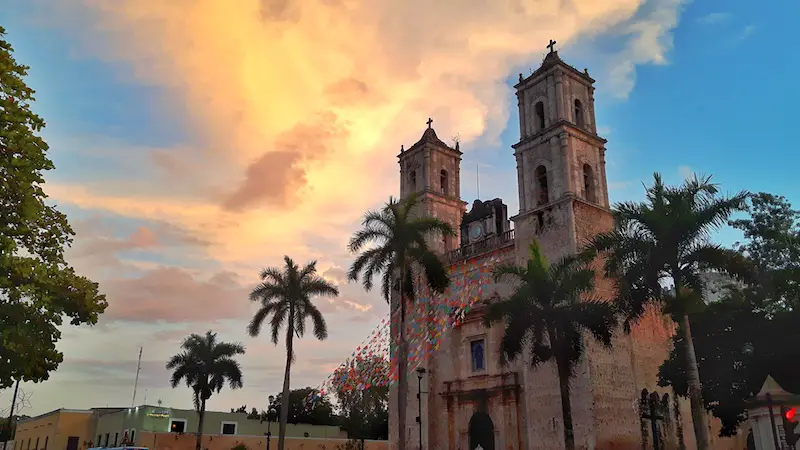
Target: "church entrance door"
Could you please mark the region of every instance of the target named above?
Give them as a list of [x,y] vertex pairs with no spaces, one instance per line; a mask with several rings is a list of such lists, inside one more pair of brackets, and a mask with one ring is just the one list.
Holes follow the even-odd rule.
[[473,450],[480,446],[484,450],[495,450],[494,428],[492,419],[486,412],[476,412],[469,421],[469,449]]

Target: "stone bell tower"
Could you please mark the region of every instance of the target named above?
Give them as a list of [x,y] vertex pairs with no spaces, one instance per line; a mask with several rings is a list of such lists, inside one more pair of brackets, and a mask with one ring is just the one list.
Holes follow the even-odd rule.
[[[605,140],[597,135],[594,108],[594,80],[585,72],[581,72],[563,62],[550,45],[551,51],[545,58],[540,68],[527,78],[521,77],[516,87],[520,121],[520,142],[514,145],[517,166],[520,212],[514,219],[517,235],[538,235],[550,258],[575,251],[583,244],[583,240],[598,232],[607,230],[611,227],[605,166]],[[602,221],[591,230],[577,229],[576,216],[576,201],[589,213]],[[554,232],[560,235],[545,238]],[[530,239],[521,242],[526,246]]]
[[[520,263],[527,259],[527,247],[535,237],[550,262],[579,251],[595,234],[613,229],[613,217],[609,207],[605,162],[606,140],[597,135],[594,105],[594,81],[586,71],[581,72],[561,60],[551,40],[548,53],[539,68],[526,78],[521,75],[515,88],[518,100],[520,123],[520,141],[513,145],[517,166],[520,212],[514,217],[517,257]],[[637,391],[629,337],[620,337],[611,350],[602,349],[593,339],[586,339],[587,354],[576,369],[572,392],[576,445],[603,448],[611,444],[634,445],[641,441],[640,424],[637,413],[631,405],[637,400]],[[542,385],[525,393],[530,405],[548,405],[547,393],[557,381],[551,374],[526,372],[524,377]],[[600,298],[613,299],[613,284],[605,278],[597,277],[594,295]],[[543,416],[558,415],[558,410],[552,410],[549,415],[528,411],[529,428],[547,427],[551,424],[536,422]]]
[[[401,152],[398,156],[400,168],[400,186],[401,198],[405,198],[414,193],[419,194],[423,210],[417,214],[438,218],[450,224],[457,234],[467,205],[460,197],[460,165],[462,153],[457,143],[454,148],[440,140],[432,126],[432,119],[428,119],[427,128],[420,139],[407,150],[401,147]],[[457,249],[460,244],[460,236],[437,237],[438,242],[430,242],[431,247],[439,252],[444,253]]]

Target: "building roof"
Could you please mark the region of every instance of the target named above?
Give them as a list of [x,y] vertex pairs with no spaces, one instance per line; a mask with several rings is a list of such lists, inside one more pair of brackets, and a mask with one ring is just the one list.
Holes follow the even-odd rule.
[[459,148],[459,144],[457,142],[455,148],[451,147],[440,139],[433,128],[432,128],[429,120],[428,128],[424,132],[420,139],[407,150],[406,150],[401,147],[401,152],[398,157],[402,156],[406,152],[411,151],[417,148],[424,146],[424,144],[430,144],[448,149],[461,155],[462,153]]
[[496,207],[497,208],[501,208],[505,206],[503,202],[499,197],[492,200],[483,201],[476,199],[473,203],[471,210],[462,217],[462,224],[469,223],[479,220],[492,215]]
[[76,409],[60,408],[55,410],[54,410],[34,416],[18,420],[18,424],[21,424],[30,421],[36,420],[52,415],[64,412],[67,413],[85,413],[90,414],[94,412],[93,410],[89,409]]
[[590,77],[587,70],[581,71],[563,61],[559,56],[557,51],[554,51],[547,54],[543,60],[541,66],[530,75],[527,77],[523,77],[521,73],[520,76],[519,83],[514,87],[516,88],[522,85],[529,80],[535,78],[544,73],[553,67],[560,66],[577,76],[584,79],[590,83],[594,83],[596,81]]

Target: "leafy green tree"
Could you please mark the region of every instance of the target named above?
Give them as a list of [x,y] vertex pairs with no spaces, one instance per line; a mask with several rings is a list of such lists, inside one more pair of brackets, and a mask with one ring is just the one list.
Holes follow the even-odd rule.
[[[327,339],[327,326],[321,312],[312,302],[312,297],[322,296],[335,297],[339,294],[337,287],[318,275],[315,260],[301,268],[289,257],[285,256],[283,270],[271,267],[263,270],[261,274],[262,283],[250,293],[250,300],[260,302],[261,306],[248,325],[248,331],[251,337],[258,337],[265,320],[270,317],[270,329],[272,342],[277,345],[281,331],[285,326],[286,338],[286,362],[282,398],[289,398],[291,365],[295,355],[293,347],[294,338],[303,336],[306,329],[306,320],[311,320],[315,337],[320,340]],[[289,401],[281,405],[280,412],[278,450],[284,450],[286,426],[289,413]]]
[[[349,251],[358,255],[351,267],[347,277],[352,281],[357,281],[361,278],[364,289],[369,292],[373,286],[373,278],[380,274],[382,295],[390,303],[392,290],[398,292],[399,324],[399,333],[397,345],[398,359],[398,423],[401,436],[406,428],[406,416],[408,392],[408,345],[406,337],[406,317],[407,303],[415,301],[414,279],[416,274],[422,274],[432,292],[443,293],[449,284],[449,277],[446,268],[441,260],[428,245],[425,239],[434,239],[441,236],[454,236],[455,232],[448,223],[433,217],[420,217],[416,214],[421,207],[420,198],[415,194],[404,200],[398,201],[392,198],[380,211],[367,211],[362,222],[362,228],[353,235],[349,244]],[[401,438],[398,444],[398,450],[406,450],[406,440]]]
[[17,380],[37,382],[46,380],[64,358],[55,346],[61,336],[59,328],[66,316],[72,325],[95,324],[107,305],[105,297],[98,293],[98,284],[78,275],[64,260],[64,249],[70,245],[74,234],[65,215],[46,203],[43,172],[55,168],[47,156],[48,146],[39,135],[45,122],[30,110],[34,92],[23,81],[29,67],[16,63],[12,47],[5,39],[5,29],[0,26],[0,212],[0,330],[0,389],[9,388]]
[[574,450],[575,446],[570,397],[570,382],[576,365],[586,350],[582,333],[587,330],[597,341],[610,348],[613,333],[618,324],[616,309],[612,303],[592,296],[595,274],[584,259],[576,256],[567,257],[550,266],[537,243],[533,241],[529,247],[529,258],[525,267],[502,263],[494,269],[495,281],[507,280],[517,286],[511,296],[489,305],[484,323],[489,327],[496,322],[503,322],[505,331],[500,343],[500,364],[505,365],[521,356],[529,344],[531,366],[536,366],[543,363],[555,362],[559,379],[564,427],[564,442],[567,450]]
[[[329,426],[340,425],[339,417],[335,414],[333,406],[327,396],[320,396],[318,390],[310,387],[305,388],[290,390],[288,406],[289,410],[287,423],[296,424],[325,425]],[[283,404],[283,395],[280,393],[275,396],[272,406],[276,411],[280,411]],[[276,415],[266,413],[265,417],[272,421],[277,419]],[[316,400],[309,401],[312,397]]]
[[761,192],[750,196],[749,217],[731,221],[730,225],[744,232],[746,243],[737,243],[736,247],[758,268],[758,278],[750,287],[754,290],[748,294],[755,307],[765,310],[769,314],[774,314],[778,311],[800,309],[800,211],[795,210],[785,197]]
[[[800,379],[800,346],[792,344],[800,341],[800,329],[795,325],[800,322],[797,287],[800,282],[800,242],[798,242],[800,215],[784,197],[763,193],[750,196],[749,217],[729,222],[735,227],[744,231],[746,241],[734,246],[748,257],[758,269],[758,275],[746,285],[728,285],[721,300],[692,316],[692,331],[699,368],[704,406],[722,423],[721,436],[735,435],[738,427],[746,418],[745,401],[757,393],[767,376],[771,375],[786,389],[792,392],[800,392],[800,385],[795,381]],[[688,391],[685,367],[685,354],[682,335],[673,337],[674,347],[669,358],[662,366],[659,374],[660,384],[673,386],[678,394],[687,395]]]
[[183,381],[192,389],[194,406],[198,414],[198,428],[196,444],[196,450],[201,450],[206,403],[214,392],[219,393],[227,381],[231,389],[237,389],[242,387],[242,374],[240,366],[234,357],[245,353],[245,349],[241,344],[218,341],[216,333],[209,331],[204,335],[192,334],[185,339],[181,346],[182,352],[172,357],[166,365],[167,369],[173,371],[171,378],[171,385],[174,389]]
[[362,374],[381,372],[388,373],[389,365],[388,361],[381,356],[357,357],[351,365],[341,367],[336,370],[333,377],[334,383],[334,392],[336,396],[342,418],[342,427],[347,431],[350,438],[369,439],[389,439],[384,431],[388,432],[388,408],[389,394],[387,386],[381,386],[369,385],[354,387],[352,382],[347,382],[351,372],[355,374],[356,379],[364,379],[368,377]]
[[[722,272],[737,277],[749,276],[751,271],[742,254],[711,243],[710,232],[725,224],[732,213],[743,210],[748,194],[744,192],[728,197],[721,196],[709,177],[688,179],[680,186],[665,186],[659,174],[654,174],[654,185],[646,189],[646,202],[626,202],[615,205],[616,229],[597,236],[589,247],[591,251],[600,251],[605,255],[606,273],[617,281],[620,303],[626,315],[625,328],[642,316],[648,304],[660,305],[678,323],[685,351],[685,363],[695,436],[699,450],[709,450],[709,431],[706,412],[703,405],[698,364],[690,324],[690,314],[702,308],[706,289],[702,274],[713,271]],[[672,285],[665,290],[664,283]]]

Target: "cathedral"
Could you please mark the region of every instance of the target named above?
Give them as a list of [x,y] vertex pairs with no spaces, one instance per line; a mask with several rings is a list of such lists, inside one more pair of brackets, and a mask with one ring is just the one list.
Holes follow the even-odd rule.
[[[519,111],[519,142],[513,146],[518,178],[519,212],[510,218],[503,200],[474,201],[469,210],[460,195],[460,145],[449,146],[437,137],[430,120],[420,140],[399,154],[401,199],[417,192],[421,199],[420,213],[448,221],[458,233],[432,243],[455,272],[482,260],[525,263],[529,244],[535,237],[550,261],[575,252],[593,235],[613,228],[613,218],[609,203],[605,160],[606,140],[597,135],[594,101],[594,81],[586,70],[580,71],[562,61],[552,46],[538,69],[515,85]],[[554,362],[532,368],[525,357],[504,367],[497,358],[503,326],[484,327],[482,317],[486,307],[476,306],[464,317],[459,326],[447,331],[435,350],[426,355],[418,370],[408,375],[406,430],[398,429],[396,383],[390,391],[390,443],[405,439],[407,449],[444,450],[555,450],[564,448],[560,391]],[[674,327],[671,319],[651,310],[628,335],[619,331],[610,350],[587,338],[587,351],[572,380],[571,397],[576,447],[582,449],[695,449],[689,401],[675,397],[671,389],[657,386],[658,369],[669,354]],[[744,448],[729,439],[717,438],[718,423],[710,420],[713,449]],[[484,302],[510,293],[510,287],[494,283],[481,290]],[[613,282],[598,276],[595,295],[613,300]],[[398,336],[397,322],[392,322],[392,336]]]

